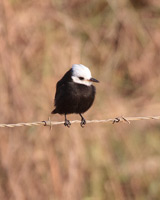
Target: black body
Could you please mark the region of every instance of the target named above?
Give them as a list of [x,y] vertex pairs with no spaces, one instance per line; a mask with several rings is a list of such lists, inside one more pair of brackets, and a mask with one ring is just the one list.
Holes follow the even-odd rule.
[[56,114],[57,113],[66,115],[67,114],[75,113],[80,114],[85,112],[90,108],[93,103],[95,96],[96,90],[94,86],[93,85],[89,86],[88,86],[81,84],[76,83],[71,79],[72,73],[72,69],[70,69],[57,84],[56,87],[55,101],[54,103],[56,108],[52,111],[52,114]]

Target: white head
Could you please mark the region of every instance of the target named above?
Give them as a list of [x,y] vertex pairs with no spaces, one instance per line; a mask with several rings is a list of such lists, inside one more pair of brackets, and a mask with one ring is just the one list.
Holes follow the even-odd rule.
[[92,85],[92,82],[100,82],[96,80],[97,79],[92,78],[90,70],[85,66],[81,64],[74,64],[72,67],[72,77],[71,77],[74,82],[80,84],[86,85],[88,86]]

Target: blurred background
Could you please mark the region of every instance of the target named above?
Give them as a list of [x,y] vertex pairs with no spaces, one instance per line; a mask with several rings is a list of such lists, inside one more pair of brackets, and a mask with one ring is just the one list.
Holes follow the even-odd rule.
[[[120,116],[138,116],[159,115],[160,107],[160,1],[155,0],[52,0],[0,0],[0,123],[6,123],[29,122],[47,120],[54,107],[53,103],[56,83],[74,63],[81,63],[89,67],[94,78],[100,80],[100,84],[96,84],[97,94],[93,107],[83,116],[89,120],[114,118]],[[61,125],[54,126],[51,130],[47,127],[0,128],[0,200],[45,200],[115,200],[151,200],[158,200],[160,196],[160,121],[137,121],[130,124],[123,123],[115,124],[87,124],[83,130],[79,124],[73,124],[69,129]],[[53,114],[50,118],[54,121],[63,121],[65,117]],[[81,118],[77,115],[71,115],[67,117],[71,120]]]

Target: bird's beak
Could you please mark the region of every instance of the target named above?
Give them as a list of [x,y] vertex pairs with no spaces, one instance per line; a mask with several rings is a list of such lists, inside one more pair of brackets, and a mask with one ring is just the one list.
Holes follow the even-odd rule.
[[89,81],[99,83],[99,81],[94,78],[90,78]]

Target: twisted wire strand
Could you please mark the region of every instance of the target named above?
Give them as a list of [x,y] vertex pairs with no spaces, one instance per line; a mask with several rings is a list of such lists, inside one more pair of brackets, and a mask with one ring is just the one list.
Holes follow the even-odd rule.
[[[114,124],[115,123],[121,122],[125,122],[129,124],[130,124],[130,121],[145,120],[159,120],[160,118],[160,116],[154,116],[138,117],[126,117],[120,116],[122,117],[118,117],[114,119],[95,120],[86,120],[86,123],[109,123],[109,122]],[[50,119],[46,121],[32,122],[23,123],[7,124],[0,124],[0,128],[4,128],[7,127],[11,128],[15,127],[30,126],[38,126],[42,125],[45,126],[49,126],[51,127],[55,125],[59,125],[64,124],[63,120],[62,122],[51,121]],[[69,122],[72,124],[75,123],[79,123],[82,121],[78,120],[74,120]]]

